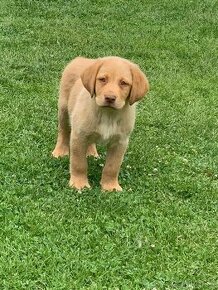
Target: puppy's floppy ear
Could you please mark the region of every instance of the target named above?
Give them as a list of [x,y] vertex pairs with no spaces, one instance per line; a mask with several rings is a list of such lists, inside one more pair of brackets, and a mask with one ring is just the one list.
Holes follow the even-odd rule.
[[101,59],[97,59],[94,63],[87,68],[81,75],[81,79],[84,86],[88,91],[91,95],[91,97],[93,97],[95,93],[95,89],[96,77],[99,69],[102,63],[102,61]]
[[138,101],[143,98],[146,93],[148,92],[149,88],[149,83],[145,75],[140,69],[137,65],[133,64],[131,67],[132,79],[132,87],[130,92],[129,103],[131,105],[137,101]]

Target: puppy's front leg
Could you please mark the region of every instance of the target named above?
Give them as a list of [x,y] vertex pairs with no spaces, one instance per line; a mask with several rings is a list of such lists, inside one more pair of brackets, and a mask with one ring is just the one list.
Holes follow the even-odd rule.
[[69,185],[79,190],[80,190],[86,187],[90,188],[90,187],[87,176],[87,163],[86,154],[88,145],[86,141],[78,137],[72,136],[71,135],[70,146],[70,180]]
[[111,191],[115,190],[118,191],[122,191],[122,189],[118,181],[118,177],[123,158],[124,155],[128,144],[128,140],[121,142],[109,146],[108,149],[106,159],[106,163],[102,173],[101,184],[102,190]]

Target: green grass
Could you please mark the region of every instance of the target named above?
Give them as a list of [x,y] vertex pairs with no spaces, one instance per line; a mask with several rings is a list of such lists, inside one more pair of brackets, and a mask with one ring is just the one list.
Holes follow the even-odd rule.
[[[218,159],[217,40],[217,1],[179,0],[93,1],[89,0],[73,1],[22,1],[2,0],[0,6],[0,120],[0,277],[0,290],[42,290],[99,289],[192,290],[218,290],[218,245],[217,241]],[[98,161],[90,160],[89,173],[92,190],[79,193],[68,188],[69,170],[68,159],[57,160],[51,159],[51,152],[55,144],[57,121],[57,96],[60,73],[68,61],[78,55],[93,57],[109,55],[119,55],[138,63],[147,74],[151,85],[150,95],[139,104],[136,126],[122,168],[120,178],[124,191],[120,193],[100,193],[99,181],[105,154],[101,147],[102,158]]]

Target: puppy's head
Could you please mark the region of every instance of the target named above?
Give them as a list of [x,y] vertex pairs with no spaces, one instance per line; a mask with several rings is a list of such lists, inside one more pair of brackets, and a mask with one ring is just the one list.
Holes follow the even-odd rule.
[[116,109],[122,109],[127,102],[131,105],[137,101],[143,98],[147,92],[149,88],[148,80],[138,66],[134,64],[127,60],[121,58],[115,57],[107,57],[105,58],[97,59],[92,65],[85,70],[81,76],[81,79],[85,88],[88,90],[92,97],[95,96],[95,100],[97,105],[101,107],[110,107]]

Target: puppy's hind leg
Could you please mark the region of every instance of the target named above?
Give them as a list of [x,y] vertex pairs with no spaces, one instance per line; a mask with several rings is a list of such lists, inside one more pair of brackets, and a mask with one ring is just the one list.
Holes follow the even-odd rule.
[[55,148],[52,153],[53,157],[58,158],[58,157],[62,157],[66,155],[69,155],[69,151],[70,135],[71,130],[69,122],[69,118],[68,113],[67,106],[59,106],[58,115],[58,133],[57,142]]
[[86,155],[88,158],[88,156],[92,156],[96,158],[100,157],[99,156],[96,148],[96,144],[94,142],[92,145],[91,143],[88,147]]

